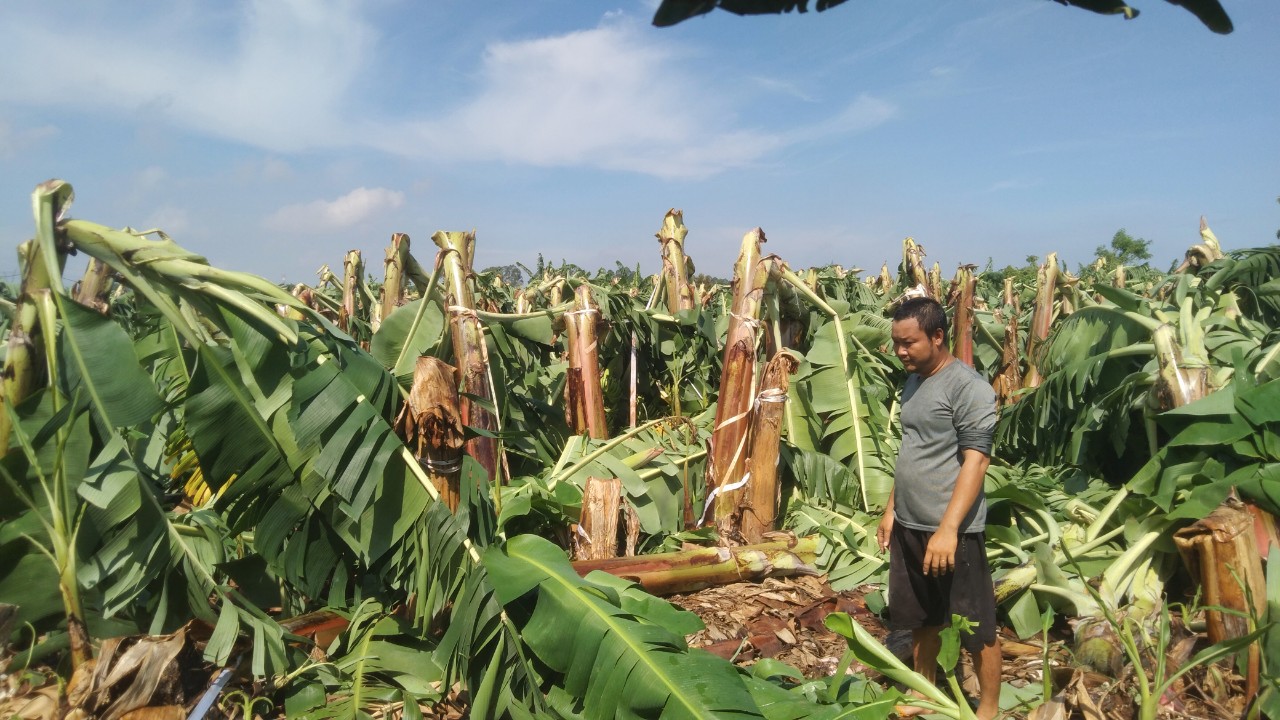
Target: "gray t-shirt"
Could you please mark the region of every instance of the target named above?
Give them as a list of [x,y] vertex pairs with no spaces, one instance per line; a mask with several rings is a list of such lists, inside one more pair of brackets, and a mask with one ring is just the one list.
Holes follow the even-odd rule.
[[[895,520],[909,528],[932,531],[937,529],[950,501],[963,460],[963,449],[975,449],[990,456],[996,418],[995,393],[990,385],[970,367],[959,361],[952,361],[930,377],[923,379],[917,374],[910,375],[902,391],[901,412],[902,443],[894,474]],[[981,492],[960,525],[959,532],[981,532],[986,527],[986,495]]]

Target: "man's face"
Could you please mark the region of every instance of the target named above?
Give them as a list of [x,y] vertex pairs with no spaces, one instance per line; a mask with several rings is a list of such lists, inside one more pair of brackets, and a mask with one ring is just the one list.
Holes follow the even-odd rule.
[[907,318],[893,322],[891,333],[895,354],[909,373],[919,373],[927,377],[943,359],[944,353],[942,346],[942,333],[938,332],[932,337],[926,335],[915,318]]

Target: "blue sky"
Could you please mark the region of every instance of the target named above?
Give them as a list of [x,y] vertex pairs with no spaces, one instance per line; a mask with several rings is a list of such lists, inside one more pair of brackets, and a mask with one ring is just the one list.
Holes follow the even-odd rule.
[[[159,227],[216,265],[294,282],[313,282],[321,264],[340,267],[345,250],[360,249],[376,276],[391,232],[408,232],[419,259],[430,259],[434,230],[476,229],[478,266],[566,260],[589,269],[621,263],[651,272],[659,267],[655,233],[667,208],[681,208],[690,231],[686,247],[701,272],[728,277],[744,232],[760,225],[772,251],[797,268],[835,263],[872,272],[899,259],[902,237],[913,236],[950,276],[959,262],[1021,264],[1026,255],[1058,251],[1074,268],[1121,228],[1152,241],[1153,262],[1165,267],[1196,241],[1202,213],[1228,249],[1275,243],[1280,215],[1280,5],[1271,0],[1223,0],[1237,30],[1216,36],[1183,10],[1160,0],[1141,0],[1136,20],[1097,15],[1044,0],[856,0],[822,13],[744,18],[718,11],[665,30],[650,26],[655,0],[362,1],[128,2],[3,2],[0,12],[0,235],[11,248],[32,234],[29,193],[42,180],[58,176],[76,187],[75,216],[114,226]],[[0,276],[16,272],[11,250],[0,253]]]

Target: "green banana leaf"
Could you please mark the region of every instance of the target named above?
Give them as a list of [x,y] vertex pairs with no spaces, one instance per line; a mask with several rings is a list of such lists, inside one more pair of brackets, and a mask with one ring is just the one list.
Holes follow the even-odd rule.
[[503,548],[491,547],[483,558],[503,604],[514,611],[522,597],[531,592],[534,607],[520,636],[540,661],[559,674],[566,690],[581,701],[581,712],[587,717],[736,718],[763,717],[733,665],[704,651],[690,650],[681,636],[645,617],[628,612],[614,602],[605,588],[578,577],[559,548],[540,538],[525,535],[512,538]]

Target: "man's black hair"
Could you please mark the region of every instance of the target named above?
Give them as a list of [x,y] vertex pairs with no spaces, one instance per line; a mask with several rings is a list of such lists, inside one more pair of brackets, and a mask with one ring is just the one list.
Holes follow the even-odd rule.
[[943,334],[943,344],[947,345],[949,332],[946,314],[940,303],[929,297],[916,297],[908,299],[901,303],[895,311],[892,320],[895,322],[909,318],[914,318],[926,336],[932,338],[940,329]]

